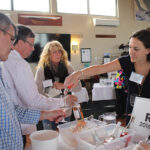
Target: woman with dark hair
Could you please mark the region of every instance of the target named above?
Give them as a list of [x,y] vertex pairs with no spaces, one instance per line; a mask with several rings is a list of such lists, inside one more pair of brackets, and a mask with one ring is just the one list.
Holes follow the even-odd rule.
[[[132,34],[130,38],[129,39],[129,55],[123,56],[119,57],[121,58],[116,59],[109,63],[102,65],[96,65],[83,69],[79,71],[75,72],[71,75],[65,80],[65,86],[66,86],[74,84],[74,87],[78,81],[79,80],[85,77],[84,76],[84,75],[89,76],[91,76],[105,73],[123,69],[124,72],[128,83],[127,86],[128,90],[127,97],[126,112],[127,116],[126,117],[128,123],[133,107],[133,106],[130,101],[130,99],[136,96],[142,96],[140,97],[150,98],[150,32],[147,30],[141,30]],[[140,81],[138,77],[140,77],[142,81]]]

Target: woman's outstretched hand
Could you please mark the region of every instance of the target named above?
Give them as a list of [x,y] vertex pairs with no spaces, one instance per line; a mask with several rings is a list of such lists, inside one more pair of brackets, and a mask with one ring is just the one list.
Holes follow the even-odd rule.
[[76,85],[77,86],[78,83],[80,79],[80,77],[82,73],[81,71],[76,71],[78,72],[73,72],[72,74],[67,77],[66,78],[64,84],[65,88],[67,88],[71,86],[73,89]]

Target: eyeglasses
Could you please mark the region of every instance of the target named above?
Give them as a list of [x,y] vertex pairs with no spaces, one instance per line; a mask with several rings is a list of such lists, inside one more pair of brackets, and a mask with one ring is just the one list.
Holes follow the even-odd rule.
[[30,42],[26,40],[24,42],[28,43],[31,47],[35,47],[33,46],[35,45]]
[[16,39],[16,37],[12,35],[12,34],[1,28],[0,29],[1,31],[9,35],[11,38],[12,43],[14,43]]

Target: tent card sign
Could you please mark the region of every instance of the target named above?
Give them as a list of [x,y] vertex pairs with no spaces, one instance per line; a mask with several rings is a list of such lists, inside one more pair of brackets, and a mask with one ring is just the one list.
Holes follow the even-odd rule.
[[131,129],[135,130],[137,135],[135,141],[137,141],[141,139],[139,138],[148,137],[149,134],[150,136],[150,99],[146,98],[136,97],[135,100],[134,107],[132,113],[132,117],[133,115],[134,119],[131,123],[130,125],[130,129]]

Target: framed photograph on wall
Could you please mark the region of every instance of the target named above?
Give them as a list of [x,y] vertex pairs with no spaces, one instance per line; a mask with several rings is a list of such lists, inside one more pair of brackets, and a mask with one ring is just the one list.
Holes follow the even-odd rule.
[[90,63],[91,61],[91,48],[81,48],[81,63]]

